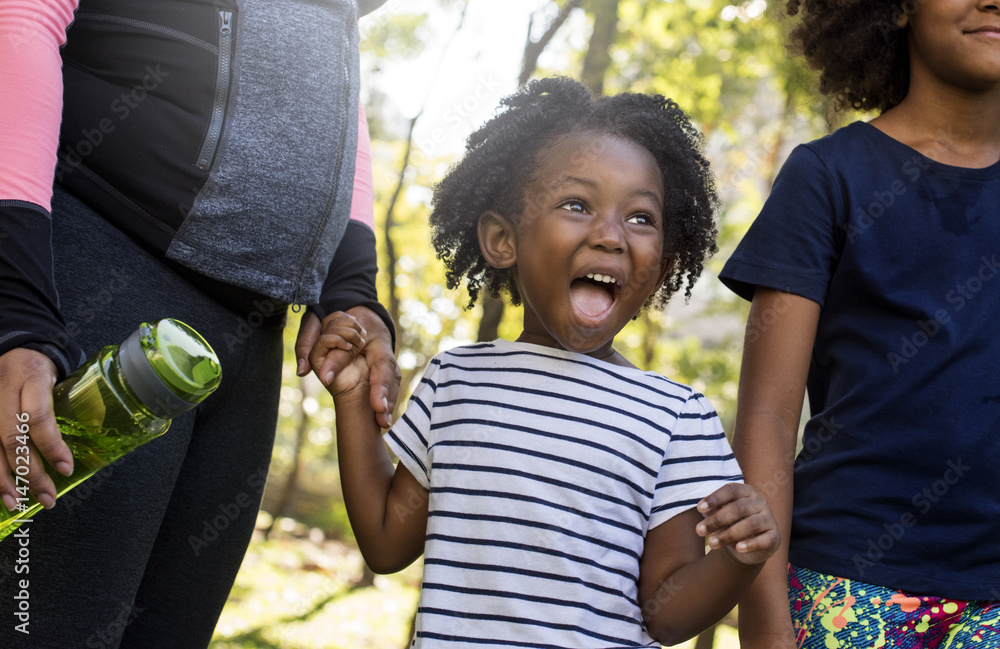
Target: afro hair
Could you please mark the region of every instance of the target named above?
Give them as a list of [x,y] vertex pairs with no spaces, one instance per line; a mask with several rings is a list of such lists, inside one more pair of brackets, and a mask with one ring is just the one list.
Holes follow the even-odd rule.
[[590,133],[624,138],[646,148],[657,162],[665,192],[663,215],[664,254],[673,255],[673,264],[665,280],[645,305],[660,308],[685,284],[688,296],[708,257],[715,253],[717,232],[714,217],[718,201],[710,166],[702,150],[702,138],[685,113],[672,101],[659,96],[631,93],[595,99],[587,88],[569,78],[548,78],[531,82],[503,100],[497,114],[469,137],[466,153],[435,188],[431,222],[433,246],[445,264],[448,288],[457,288],[466,279],[471,308],[484,290],[495,298],[506,292],[515,306],[521,303],[511,270],[491,267],[480,253],[476,222],[483,213],[493,210],[516,224],[524,206],[526,189],[537,171],[540,154],[559,138],[575,133]]
[[799,22],[790,34],[792,50],[804,56],[809,65],[820,71],[820,91],[835,98],[839,107],[849,106],[857,110],[883,112],[899,104],[906,96],[909,86],[909,59],[907,39],[908,30],[899,26],[899,17],[916,11],[921,0],[788,0],[786,10],[789,15],[801,14]]

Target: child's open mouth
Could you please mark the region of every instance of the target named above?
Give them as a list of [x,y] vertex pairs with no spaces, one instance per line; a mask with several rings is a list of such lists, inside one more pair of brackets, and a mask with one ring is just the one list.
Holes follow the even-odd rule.
[[614,303],[620,287],[618,281],[612,276],[599,273],[588,273],[587,275],[573,280],[570,289],[570,295],[573,305],[584,315],[588,317],[600,317],[609,311]]

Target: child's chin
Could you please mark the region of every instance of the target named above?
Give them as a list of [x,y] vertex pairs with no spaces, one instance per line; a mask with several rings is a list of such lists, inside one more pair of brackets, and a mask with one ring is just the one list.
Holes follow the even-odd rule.
[[567,350],[579,353],[586,354],[596,351],[608,345],[613,341],[615,332],[612,331],[605,326],[591,327],[581,326],[570,332],[558,342]]

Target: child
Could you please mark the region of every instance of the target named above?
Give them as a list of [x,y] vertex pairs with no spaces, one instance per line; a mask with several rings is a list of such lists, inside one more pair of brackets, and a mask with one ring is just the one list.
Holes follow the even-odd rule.
[[[996,368],[1000,353],[1000,280],[996,280],[1000,224],[1000,6],[995,0],[916,0],[912,2],[807,0],[793,38],[821,73],[821,88],[852,107],[881,113],[869,123],[857,122],[791,152],[759,217],[722,272],[723,281],[752,304],[747,330],[734,446],[747,480],[767,496],[787,544],[771,559],[740,605],[740,634],[743,648],[833,647],[1000,647],[1000,545],[1000,464],[1000,375]],[[795,460],[796,435],[805,387],[811,403],[802,451]],[[787,11],[796,14],[801,2],[791,1]]]
[[[689,291],[714,243],[714,189],[697,133],[677,105],[658,97],[629,94],[594,100],[583,86],[565,78],[536,81],[503,102],[504,110],[471,136],[466,156],[437,187],[432,218],[434,244],[447,266],[450,286],[467,279],[471,297],[503,291],[525,306],[523,331],[518,340],[464,346],[439,355],[431,363],[406,412],[386,436],[400,463],[393,470],[368,400],[365,331],[346,314],[326,329],[323,340],[348,360],[333,381],[343,491],[353,529],[368,564],[377,572],[398,571],[424,553],[424,575],[414,646],[633,647],[679,642],[710,626],[728,611],[778,543],[774,521],[762,498],[744,484],[715,412],[700,393],[631,365],[611,347],[615,334],[647,304],[661,305],[687,279]],[[704,536],[714,551],[705,554]]]

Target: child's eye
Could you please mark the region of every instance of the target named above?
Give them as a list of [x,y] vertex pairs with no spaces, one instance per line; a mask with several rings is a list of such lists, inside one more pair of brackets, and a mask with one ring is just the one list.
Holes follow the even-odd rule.
[[644,213],[638,213],[630,216],[628,219],[629,222],[637,223],[643,225],[648,225],[655,226],[655,220],[650,214]]
[[566,209],[570,211],[581,212],[585,212],[587,208],[585,203],[578,199],[570,199],[561,203],[559,206],[560,209]]

